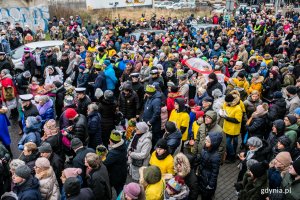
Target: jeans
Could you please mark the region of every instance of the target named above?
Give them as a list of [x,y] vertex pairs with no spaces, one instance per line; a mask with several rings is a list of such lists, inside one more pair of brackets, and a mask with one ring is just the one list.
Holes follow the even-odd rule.
[[234,159],[235,157],[238,144],[238,134],[237,136],[233,136],[229,135],[226,134],[226,142],[227,154],[229,158]]

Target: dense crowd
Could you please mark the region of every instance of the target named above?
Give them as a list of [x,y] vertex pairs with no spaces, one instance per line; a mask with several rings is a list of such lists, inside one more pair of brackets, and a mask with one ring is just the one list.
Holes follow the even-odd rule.
[[[299,13],[292,11],[274,14],[263,10],[257,13],[241,10],[241,15],[225,20],[222,15],[202,18],[191,16],[185,19],[157,17],[153,15],[151,19],[142,18],[136,22],[127,18],[84,23],[80,16],[50,20],[47,33],[54,40],[63,40],[63,45],[44,49],[39,47],[35,49],[25,48],[22,58],[24,72],[16,73],[10,52],[28,42],[45,40],[46,35],[41,27],[35,30],[6,22],[1,32],[0,61],[1,81],[0,138],[0,199],[39,200],[70,200],[93,199],[110,200],[115,196],[119,199],[144,199],[151,200],[174,199],[196,200],[200,195],[203,200],[214,199],[220,166],[238,162],[239,175],[236,182],[226,183],[235,187],[239,200],[295,200],[300,198],[300,42]],[[11,134],[8,128],[11,120],[19,122],[20,138],[17,147],[11,146]],[[196,30],[192,27],[201,21],[218,25],[212,28]],[[156,34],[152,31],[135,36],[132,32],[147,27],[165,32]],[[11,148],[18,148],[20,156],[12,155]]]

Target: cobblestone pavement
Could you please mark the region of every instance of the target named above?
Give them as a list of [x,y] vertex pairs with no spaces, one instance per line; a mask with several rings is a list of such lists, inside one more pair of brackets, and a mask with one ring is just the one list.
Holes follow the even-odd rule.
[[[219,175],[218,180],[218,184],[215,196],[215,200],[236,200],[237,198],[233,185],[236,182],[238,173],[237,163],[233,163],[235,164],[224,164],[221,166]],[[13,154],[14,158],[18,158],[21,152],[20,152],[17,147],[18,141],[22,137],[18,135],[19,130],[18,123],[14,121],[11,121],[11,127],[9,128],[12,141],[11,147]],[[114,197],[116,196],[114,192]]]

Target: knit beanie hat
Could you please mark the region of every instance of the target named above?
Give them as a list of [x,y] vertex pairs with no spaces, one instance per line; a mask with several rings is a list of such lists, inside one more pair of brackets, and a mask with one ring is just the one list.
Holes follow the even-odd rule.
[[103,95],[103,91],[99,88],[98,87],[95,91],[95,94],[94,94],[97,99],[101,98]]
[[260,162],[253,164],[249,169],[255,178],[257,178],[262,177],[265,173],[266,175],[267,170],[269,167],[268,163],[266,162]]
[[136,125],[137,129],[141,131],[141,133],[145,133],[149,131],[149,126],[145,123],[147,122],[138,122]]
[[290,94],[295,95],[297,92],[297,87],[293,85],[290,85],[286,87],[287,92]]
[[271,70],[270,73],[273,74],[273,75],[275,78],[278,74],[278,72],[274,70]]
[[299,107],[295,109],[294,112],[296,115],[300,116],[300,107]]
[[176,125],[175,123],[171,121],[167,121],[165,125],[165,128],[167,132],[172,133],[176,131],[177,130]]
[[115,143],[116,143],[120,142],[122,138],[122,134],[118,131],[116,130],[112,130],[110,136],[110,140]]
[[146,182],[146,183],[150,184],[154,184],[160,181],[162,176],[160,168],[154,165],[150,166],[144,169],[143,173],[144,177],[144,179]]
[[171,87],[171,92],[175,93],[178,92],[179,89],[178,86],[174,86],[176,85],[172,86]]
[[85,66],[82,62],[82,64],[80,64],[79,69],[83,70],[84,72],[85,68]]
[[82,146],[83,146],[83,145],[82,141],[78,138],[73,138],[71,141],[71,148],[74,150]]
[[225,97],[225,102],[230,103],[234,100],[234,96],[231,94],[227,94]]
[[170,82],[167,82],[167,86],[170,87],[175,86],[175,85],[172,81],[168,81]]
[[247,142],[247,145],[250,146],[257,147],[261,147],[263,144],[261,139],[255,136],[254,137],[250,137]]
[[212,91],[212,95],[214,98],[215,99],[219,98],[217,97],[222,97],[223,95],[221,90],[219,89],[215,89]]
[[39,153],[52,153],[52,149],[51,145],[47,142],[44,142],[39,148],[38,146]]
[[253,164],[258,163],[258,161],[254,159],[249,159],[250,160],[247,160],[246,164],[248,170]]
[[284,135],[278,138],[278,142],[279,142],[286,147],[289,147],[291,143],[291,140],[289,139],[290,138],[285,135]]
[[147,85],[145,91],[145,92],[149,94],[153,94],[157,91],[156,90],[155,86],[151,85]]
[[72,108],[67,108],[69,109],[66,109],[65,113],[65,117],[68,119],[72,119],[76,117],[77,113],[78,114],[76,110]]
[[292,164],[295,171],[299,176],[300,174],[300,159],[297,159],[297,160],[292,163],[294,164]]
[[130,183],[126,185],[125,185],[123,190],[126,195],[132,199],[138,199],[139,196],[141,192],[141,186],[138,184],[133,182],[131,183]]
[[114,98],[113,97],[114,93],[110,90],[106,90],[104,93],[104,97],[106,100],[110,100]]
[[156,148],[159,148],[167,150],[168,148],[167,142],[166,139],[162,138],[158,140],[156,144]]
[[290,114],[286,116],[291,124],[293,125],[293,124],[297,123],[297,119],[294,115]]
[[17,176],[27,180],[31,175],[31,169],[26,165],[22,165],[20,166],[15,169],[15,173]]
[[82,169],[80,168],[67,168],[63,170],[63,172],[66,178],[75,177],[76,177],[82,173]]
[[43,157],[39,157],[35,162],[35,166],[37,166],[37,167],[45,169],[50,168],[50,166],[51,166],[49,161],[48,159]]
[[71,178],[67,178],[63,186],[67,197],[70,196],[74,196],[79,194],[80,192],[81,187],[78,178],[74,177],[69,177]]
[[278,99],[283,97],[283,95],[281,91],[276,91],[276,93],[275,91],[273,95],[274,99]]
[[111,64],[110,60],[106,59],[107,60],[104,60],[103,64],[107,66],[109,66]]
[[292,159],[290,153],[285,151],[278,153],[276,157],[275,158],[275,159],[285,166],[286,167],[287,167],[292,163]]
[[6,192],[1,196],[1,200],[18,200],[18,198],[17,194],[12,191],[8,192]]
[[33,126],[39,123],[38,118],[33,116],[29,116],[26,120],[26,121],[28,124],[28,128]]
[[180,176],[175,176],[175,177],[170,179],[167,183],[167,187],[173,191],[173,192],[177,194],[180,193],[181,190],[183,185],[184,185],[184,179]]

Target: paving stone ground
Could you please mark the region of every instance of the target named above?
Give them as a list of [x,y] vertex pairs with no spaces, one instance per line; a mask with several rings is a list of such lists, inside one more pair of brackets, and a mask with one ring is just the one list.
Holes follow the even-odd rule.
[[[220,169],[220,172],[218,178],[218,182],[217,189],[215,195],[215,200],[236,200],[237,198],[233,185],[236,182],[238,173],[238,169],[237,167],[238,163],[237,162],[233,164],[223,164]],[[14,156],[14,158],[18,158],[20,153],[20,152],[17,148],[17,144],[20,138],[18,134],[19,130],[17,122],[11,121],[11,127],[9,128],[12,140],[11,148]],[[114,191],[113,199],[116,199],[116,195]]]

